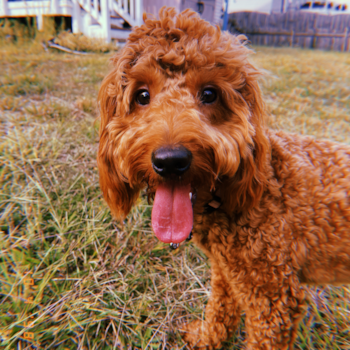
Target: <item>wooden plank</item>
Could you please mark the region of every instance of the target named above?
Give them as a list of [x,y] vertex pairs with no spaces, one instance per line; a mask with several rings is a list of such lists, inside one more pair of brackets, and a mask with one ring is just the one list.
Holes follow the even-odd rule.
[[344,33],[344,37],[341,49],[341,51],[345,52],[347,49],[346,45],[347,43],[348,29],[346,26]]

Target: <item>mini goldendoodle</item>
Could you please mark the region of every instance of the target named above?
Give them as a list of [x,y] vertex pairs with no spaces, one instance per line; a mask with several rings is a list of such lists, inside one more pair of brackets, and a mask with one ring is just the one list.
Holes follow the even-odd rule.
[[145,18],[145,24],[133,30],[124,48],[112,59],[113,69],[104,80],[99,95],[101,122],[98,161],[101,189],[112,212],[118,219],[127,215],[142,189],[147,187],[149,193],[155,194],[152,215],[152,225],[155,235],[162,241],[175,245],[193,236],[193,240],[209,257],[212,269],[212,294],[206,309],[205,321],[196,321],[184,326],[183,337],[194,349],[219,348],[235,329],[243,309],[246,314],[247,348],[251,350],[274,349],[291,349],[304,306],[303,284],[350,283],[350,147],[342,144],[268,130],[264,123],[266,112],[258,82],[260,72],[248,59],[250,51],[244,44],[244,36],[233,36],[199,18],[197,14],[188,10],[176,15],[174,10],[162,8],[159,20]]

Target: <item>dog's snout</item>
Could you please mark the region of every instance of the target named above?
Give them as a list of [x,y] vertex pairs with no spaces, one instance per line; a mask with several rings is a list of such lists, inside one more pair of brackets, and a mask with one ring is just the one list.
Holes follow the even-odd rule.
[[192,160],[192,155],[190,151],[183,146],[179,146],[177,147],[164,147],[160,148],[153,152],[152,157],[152,164],[154,169],[157,173],[163,177],[168,177],[172,175],[182,176],[189,168]]

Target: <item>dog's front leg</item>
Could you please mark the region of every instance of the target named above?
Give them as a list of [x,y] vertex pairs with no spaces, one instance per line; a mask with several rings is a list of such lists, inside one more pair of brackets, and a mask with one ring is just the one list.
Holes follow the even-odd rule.
[[238,306],[233,297],[231,289],[220,269],[216,264],[213,264],[212,269],[212,278],[211,282],[212,288],[212,293],[206,308],[205,321],[197,320],[185,326],[185,330],[183,333],[184,340],[191,345],[192,349],[217,349],[221,347],[223,342],[231,335],[240,319],[240,311]]
[[254,295],[251,299],[246,310],[246,325],[248,336],[247,349],[252,350],[289,350],[293,349],[293,344],[296,337],[298,323],[304,311],[304,292],[299,286],[293,285],[283,285],[279,287],[273,284],[269,290],[259,290],[255,290]]

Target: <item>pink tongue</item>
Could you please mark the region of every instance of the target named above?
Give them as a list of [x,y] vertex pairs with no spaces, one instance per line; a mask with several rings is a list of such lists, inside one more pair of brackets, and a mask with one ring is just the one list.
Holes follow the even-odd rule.
[[160,185],[159,185],[156,191],[152,213],[152,227],[157,238],[163,242],[168,243],[178,243],[184,241],[189,235],[192,229],[193,223],[193,215],[192,204],[189,195],[191,189],[190,184],[186,185],[181,185],[170,183],[165,183]]

